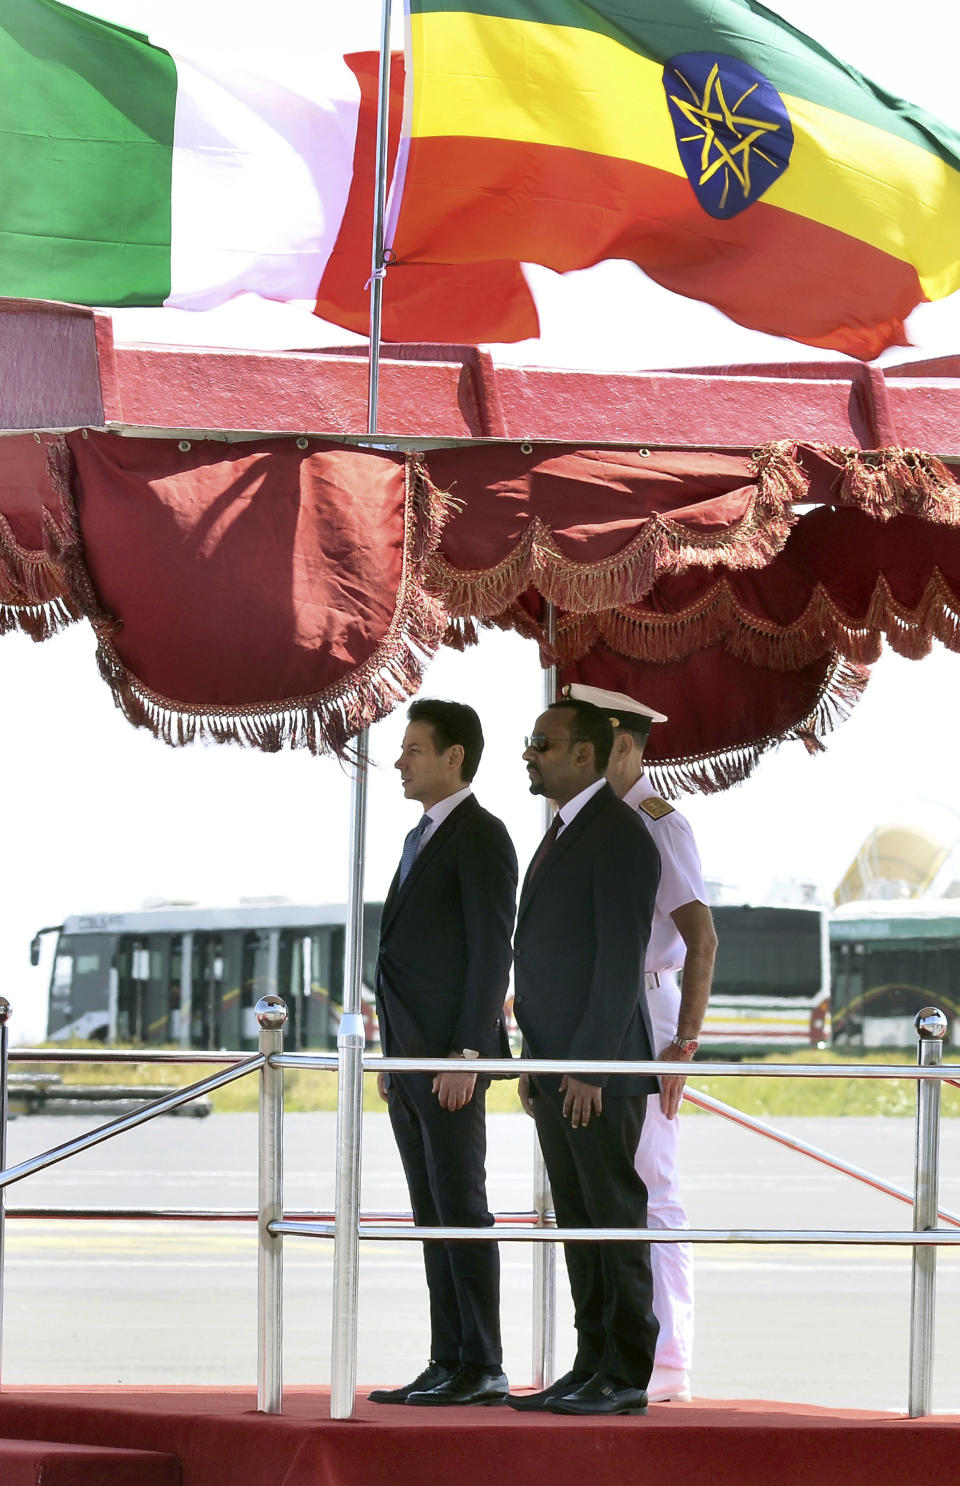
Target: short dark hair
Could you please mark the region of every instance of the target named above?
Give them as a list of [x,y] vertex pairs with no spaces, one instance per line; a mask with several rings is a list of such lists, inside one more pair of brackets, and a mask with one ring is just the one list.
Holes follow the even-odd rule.
[[618,714],[619,720],[619,726],[618,731],[627,732],[632,735],[641,747],[645,746],[649,738],[652,725],[652,718],[639,714],[627,714],[622,712]]
[[455,744],[460,744],[465,752],[460,775],[466,784],[472,782],[480,762],[484,745],[484,740],[479,715],[468,705],[452,701],[433,699],[417,699],[408,709],[408,721],[427,723],[432,728],[435,747],[440,754]]
[[608,765],[613,746],[614,730],[609,718],[600,708],[589,702],[573,698],[563,698],[551,704],[548,710],[562,710],[574,713],[571,729],[571,741],[588,742],[593,745],[596,766],[599,773],[603,773]]

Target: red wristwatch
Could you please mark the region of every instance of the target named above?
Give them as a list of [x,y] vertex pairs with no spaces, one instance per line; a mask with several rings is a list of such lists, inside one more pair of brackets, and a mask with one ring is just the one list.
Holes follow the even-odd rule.
[[693,1056],[698,1050],[700,1046],[700,1041],[696,1038],[681,1038],[675,1035],[671,1040],[671,1045],[677,1047],[684,1056],[688,1055]]

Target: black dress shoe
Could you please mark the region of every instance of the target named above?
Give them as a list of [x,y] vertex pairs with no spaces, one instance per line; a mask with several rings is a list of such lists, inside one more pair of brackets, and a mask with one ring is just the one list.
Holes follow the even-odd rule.
[[541,1392],[525,1395],[510,1395],[504,1400],[508,1407],[518,1411],[544,1411],[549,1400],[560,1397],[573,1391],[590,1378],[591,1374],[581,1371],[569,1371]]
[[423,1406],[486,1405],[503,1403],[509,1391],[509,1382],[501,1369],[485,1367],[481,1365],[463,1364],[454,1375],[431,1389],[411,1392],[405,1401],[410,1405]]
[[413,1392],[431,1389],[453,1377],[457,1370],[436,1362],[431,1359],[425,1369],[409,1384],[392,1390],[380,1389],[375,1390],[368,1395],[368,1400],[376,1403],[387,1404],[405,1404]]
[[597,1373],[573,1392],[548,1400],[545,1406],[547,1411],[564,1414],[609,1416],[624,1414],[647,1414],[647,1395],[645,1390],[628,1385],[601,1373]]

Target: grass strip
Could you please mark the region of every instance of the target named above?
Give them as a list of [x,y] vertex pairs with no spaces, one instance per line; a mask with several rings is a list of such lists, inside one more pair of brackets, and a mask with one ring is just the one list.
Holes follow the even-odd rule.
[[[759,1118],[913,1116],[916,1104],[916,1084],[913,1080],[697,1077],[694,1063],[690,1086]],[[53,1063],[12,1066],[17,1075],[58,1074],[64,1087],[104,1085],[181,1087],[217,1070],[214,1065],[67,1065]],[[284,1080],[285,1109],[292,1113],[337,1110],[336,1075],[323,1071],[286,1069]],[[914,1061],[915,1052],[883,1049],[864,1054],[849,1050],[807,1050],[774,1055],[756,1061],[776,1063],[855,1064],[906,1064]],[[210,1095],[214,1112],[255,1113],[258,1105],[258,1077],[249,1074]],[[493,1080],[487,1094],[487,1109],[492,1113],[520,1113],[516,1079]],[[960,1089],[942,1085],[942,1113],[945,1118],[960,1118]],[[382,1112],[385,1108],[377,1093],[375,1075],[364,1076],[364,1112]],[[96,1049],[100,1044],[77,1042],[66,1045]],[[687,1103],[685,1114],[706,1114]],[[944,1049],[952,1062],[956,1050]]]

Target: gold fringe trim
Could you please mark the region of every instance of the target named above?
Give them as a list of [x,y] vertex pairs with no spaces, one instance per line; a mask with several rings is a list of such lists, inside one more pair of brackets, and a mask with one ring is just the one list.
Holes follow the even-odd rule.
[[[781,551],[796,517],[793,507],[808,500],[810,479],[803,466],[804,454],[820,455],[840,468],[833,497],[881,521],[903,513],[945,525],[960,525],[960,485],[943,462],[916,449],[885,448],[874,451],[776,441],[753,450],[755,493],[747,514],[723,533],[700,533],[666,514],[646,517],[632,539],[618,554],[592,563],[578,563],[559,552],[555,533],[536,515],[528,522],[516,544],[502,560],[489,568],[459,569],[438,553],[427,566],[427,584],[456,620],[499,620],[529,585],[561,608],[583,616],[640,602],[660,577],[694,567],[763,568]],[[465,632],[452,631],[450,643],[460,643]]]
[[829,669],[810,714],[798,724],[780,734],[771,734],[754,742],[714,753],[674,758],[656,762],[651,759],[647,771],[657,792],[667,798],[675,799],[690,793],[717,794],[748,779],[764,755],[785,741],[800,740],[811,754],[824,750],[823,738],[846,719],[862,696],[870,676],[869,668],[851,665],[842,658],[837,658]]
[[932,522],[951,525],[960,525],[960,485],[942,461],[917,449],[888,447],[872,451],[827,445],[808,447],[841,467],[838,491],[840,498],[878,520],[885,521],[899,514],[911,514]]
[[60,522],[47,506],[42,513],[43,547],[38,550],[24,547],[18,541],[8,520],[0,513],[0,635],[18,631],[39,642],[60,632],[78,619],[80,614],[69,596],[63,558],[75,541],[69,498],[64,502],[62,481],[59,476],[64,458],[69,458],[65,439],[59,438],[47,445],[47,462],[53,488],[59,499],[62,518]]
[[22,633],[39,643],[56,635],[74,623],[81,617],[66,598],[57,597],[44,604],[32,605],[10,605],[0,602],[0,636],[14,632]]
[[800,669],[831,651],[856,664],[871,665],[879,658],[884,642],[907,659],[918,659],[929,653],[935,639],[952,651],[960,651],[960,599],[938,568],[934,568],[917,607],[911,609],[897,602],[884,575],[880,574],[863,618],[852,619],[820,584],[816,585],[801,616],[787,626],[763,620],[742,605],[727,579],[720,579],[695,602],[677,613],[663,614],[637,607],[586,616],[564,615],[558,619],[557,653],[561,665],[577,661],[600,641],[626,657],[662,663],[679,661],[718,642],[741,659],[776,670]]
[[441,642],[449,618],[439,604],[422,590],[421,570],[438,544],[449,507],[410,455],[405,464],[404,550],[395,610],[386,634],[366,661],[323,691],[274,703],[207,707],[177,702],[147,688],[124,666],[113,641],[120,624],[101,608],[77,546],[67,567],[74,601],[90,621],[98,637],[98,664],[119,708],[134,726],[142,727],[167,744],[179,747],[193,742],[236,743],[268,752],[304,747],[314,754],[331,753],[343,757],[352,739],[414,695],[423,681],[423,668]]
[[578,562],[564,556],[557,548],[555,533],[536,515],[530,520],[510,553],[492,567],[469,570],[455,567],[437,552],[428,565],[427,587],[456,619],[495,619],[532,584],[548,600],[565,609],[585,613],[635,602],[647,594],[660,577],[696,566],[740,569],[765,567],[781,550],[796,519],[791,504],[804,501],[809,482],[800,465],[795,444],[777,441],[753,452],[755,490],[745,516],[722,532],[699,532],[668,515],[655,514],[645,518],[635,536],[618,554],[593,562]]

